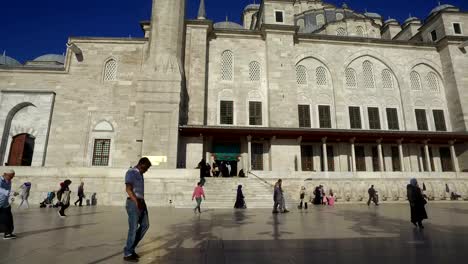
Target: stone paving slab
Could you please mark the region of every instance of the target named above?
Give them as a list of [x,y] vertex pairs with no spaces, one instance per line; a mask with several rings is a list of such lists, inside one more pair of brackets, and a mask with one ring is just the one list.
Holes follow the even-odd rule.
[[[249,209],[242,211],[227,209],[205,209],[200,216],[190,209],[150,208],[150,229],[137,251],[142,256],[140,263],[211,263],[215,264],[232,263],[328,263],[464,263],[468,258],[468,203],[430,203],[427,208],[430,219],[423,231],[414,228],[409,221],[409,207],[404,204],[388,204],[378,207],[362,205],[338,205],[334,207],[312,207],[305,211],[293,210],[289,214],[272,215],[269,209]],[[61,219],[53,208],[41,209],[14,210],[15,225],[18,239],[5,241],[0,239],[0,263],[126,263],[121,259],[127,231],[126,213],[123,207],[71,207],[68,211],[69,218]]]

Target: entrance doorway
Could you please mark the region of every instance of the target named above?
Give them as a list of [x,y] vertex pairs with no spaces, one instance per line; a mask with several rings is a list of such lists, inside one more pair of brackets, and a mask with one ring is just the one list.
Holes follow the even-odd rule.
[[240,144],[236,143],[218,143],[213,145],[213,154],[215,163],[211,166],[218,166],[217,173],[218,175],[213,176],[217,176],[228,177],[237,176],[238,163],[238,159],[240,155]]
[[14,137],[13,138],[10,149],[8,161],[8,166],[31,166],[33,157],[35,142],[35,138],[28,134],[21,134]]

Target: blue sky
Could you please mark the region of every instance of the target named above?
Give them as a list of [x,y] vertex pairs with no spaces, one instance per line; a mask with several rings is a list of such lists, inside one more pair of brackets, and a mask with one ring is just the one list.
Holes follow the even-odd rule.
[[[5,50],[8,55],[22,62],[26,61],[47,53],[64,53],[67,40],[69,36],[136,37],[143,37],[138,21],[149,20],[152,0],[81,0],[77,1],[57,0],[2,0],[0,20],[0,53]],[[360,11],[378,12],[386,18],[391,17],[402,21],[406,19],[410,14],[425,19],[430,10],[439,4],[437,0],[328,0],[329,3],[340,5],[345,1],[353,10]],[[227,15],[230,20],[240,23],[242,9],[247,5],[254,2],[254,0],[206,0],[208,18],[215,21],[223,21]],[[187,18],[196,18],[199,0],[187,0]],[[468,0],[449,0],[440,2],[457,6],[464,11],[468,11]]]

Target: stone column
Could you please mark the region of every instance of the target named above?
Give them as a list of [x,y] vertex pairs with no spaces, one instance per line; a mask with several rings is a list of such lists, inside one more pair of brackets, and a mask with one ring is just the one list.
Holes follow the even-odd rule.
[[252,170],[251,165],[252,154],[251,151],[252,151],[251,146],[252,137],[250,134],[248,137],[247,135],[248,149],[248,158],[247,162],[248,166],[247,164],[248,171],[251,171]]
[[328,160],[327,151],[327,147],[326,140],[327,142],[327,137],[323,137],[325,138],[322,138],[322,144],[323,166],[323,171],[326,172],[328,171]]
[[449,141],[451,156],[453,167],[455,172],[460,172],[460,169],[457,155],[456,154],[454,143],[456,143],[453,141]]
[[429,172],[433,171],[432,170],[431,166],[429,150],[428,142],[427,140],[423,142],[424,144],[424,149],[426,160],[426,165]]
[[353,138],[350,140],[351,148],[351,156],[352,160],[351,165],[352,168],[351,169],[352,172],[356,172],[356,164],[355,147],[355,138]]
[[397,141],[398,145],[399,154],[401,170],[403,172],[405,171],[404,160],[403,145],[402,146],[403,139],[401,139]]
[[382,150],[382,139],[378,139],[377,141],[378,147],[378,151],[379,167],[379,171],[383,172],[385,171],[384,168],[383,151]]

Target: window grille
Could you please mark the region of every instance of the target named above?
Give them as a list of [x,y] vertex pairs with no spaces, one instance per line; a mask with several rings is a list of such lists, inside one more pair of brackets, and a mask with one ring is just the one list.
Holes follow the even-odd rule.
[[372,165],[373,171],[380,171],[380,165],[378,153],[378,148],[377,146],[373,146],[372,149]]
[[313,155],[313,146],[311,145],[301,145],[301,157],[302,171],[312,171],[314,170]]
[[380,121],[379,110],[377,107],[369,107],[368,110],[369,128],[372,129],[381,129]]
[[428,129],[428,125],[427,121],[426,112],[424,109],[416,109],[415,112],[417,125],[417,129],[420,130],[427,131]]
[[258,62],[254,61],[249,64],[249,75],[250,81],[260,81],[260,72],[261,72],[260,68],[260,64]]
[[322,26],[325,24],[325,18],[323,14],[318,14],[316,17],[317,26],[321,27]]
[[220,123],[223,124],[228,124],[232,125],[233,123],[233,101],[221,101],[220,104]]
[[299,127],[303,127],[310,128],[311,126],[310,107],[309,105],[298,105],[298,111],[299,123]]
[[367,88],[375,88],[374,74],[373,65],[370,61],[367,60],[363,62],[363,79],[364,87]]
[[354,69],[350,68],[349,68],[345,70],[346,83],[348,88],[356,88],[357,84],[356,77],[356,71]]
[[227,50],[222,53],[221,64],[221,74],[222,80],[230,81],[233,80],[233,54],[231,51]]
[[359,171],[366,171],[366,170],[365,151],[363,146],[356,146],[355,149],[356,166],[356,170]]
[[326,69],[323,67],[318,67],[316,70],[316,79],[317,85],[322,86],[328,85],[327,84],[327,76]]
[[387,117],[388,129],[393,130],[399,130],[399,126],[398,113],[396,108],[388,108],[386,109]]
[[318,106],[319,114],[319,122],[320,128],[331,128],[331,121],[330,106],[326,105],[320,105]]
[[92,162],[92,166],[108,166],[109,164],[110,148],[111,140],[109,139],[95,139],[94,143],[93,154]]
[[262,125],[262,103],[260,102],[249,102],[249,125]]
[[384,69],[382,72],[382,85],[384,89],[393,89],[393,79],[392,74],[389,69]]
[[427,84],[429,88],[430,91],[434,91],[435,92],[439,91],[439,88],[438,79],[435,73],[433,72],[429,72],[426,77]]
[[411,82],[411,86],[412,90],[422,90],[421,83],[421,79],[419,73],[415,72],[417,71],[412,71],[410,75]]
[[307,83],[307,75],[306,68],[307,67],[300,65],[296,67],[296,72],[297,84],[304,85],[308,84]]
[[364,31],[363,27],[359,26],[356,28],[356,35],[360,37],[364,37]]
[[117,63],[114,59],[110,59],[105,63],[104,72],[104,81],[115,81],[117,78]]
[[436,131],[447,131],[447,129],[443,110],[433,110],[433,115]]
[[263,170],[263,144],[261,143],[252,143],[251,146],[252,151],[251,158],[251,162],[252,170]]
[[281,23],[285,22],[284,21],[283,15],[283,11],[276,11],[275,14],[275,18],[276,22]]
[[346,29],[341,27],[337,29],[337,36],[346,36],[347,34]]
[[453,171],[453,165],[450,150],[448,147],[440,147],[439,150],[441,162],[442,171],[444,172],[448,172]]
[[362,127],[361,122],[360,107],[349,107],[349,111],[350,125],[351,129],[361,129]]

